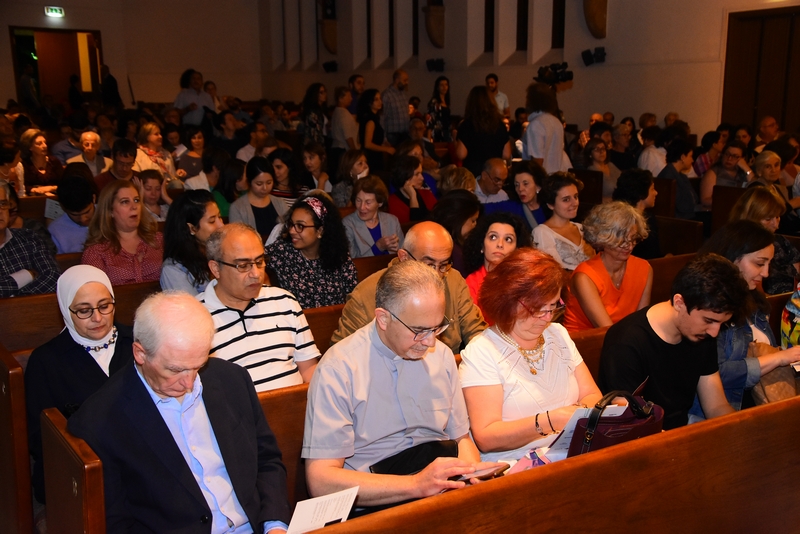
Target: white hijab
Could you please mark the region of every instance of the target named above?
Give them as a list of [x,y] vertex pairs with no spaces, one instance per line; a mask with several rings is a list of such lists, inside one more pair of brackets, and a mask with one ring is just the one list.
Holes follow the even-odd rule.
[[[66,328],[75,342],[84,347],[88,346],[93,347],[102,345],[108,342],[113,334],[113,327],[101,340],[94,340],[81,336],[75,328],[72,313],[69,308],[80,288],[87,283],[95,282],[103,284],[108,290],[112,298],[114,297],[113,288],[107,275],[98,268],[87,265],[77,265],[66,270],[59,278],[57,284],[57,295],[59,306]],[[109,374],[109,365],[115,349],[115,344],[111,344],[108,348],[97,351],[91,351],[90,355],[94,358],[107,375]]]

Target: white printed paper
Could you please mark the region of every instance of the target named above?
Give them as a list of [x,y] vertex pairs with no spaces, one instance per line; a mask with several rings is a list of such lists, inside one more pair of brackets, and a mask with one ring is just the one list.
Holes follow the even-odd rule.
[[327,525],[346,521],[358,493],[359,486],[351,488],[327,495],[309,499],[298,502],[291,520],[287,534],[300,534],[325,527]]
[[48,219],[53,220],[61,216],[64,212],[59,202],[51,198],[47,198],[45,205],[45,218]]

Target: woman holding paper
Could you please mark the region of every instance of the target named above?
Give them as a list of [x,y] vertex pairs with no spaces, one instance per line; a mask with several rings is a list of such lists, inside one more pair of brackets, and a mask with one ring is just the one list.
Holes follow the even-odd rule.
[[518,459],[525,455],[531,443],[551,433],[562,430],[573,413],[582,405],[594,405],[602,396],[600,391],[572,341],[562,326],[552,322],[564,309],[562,297],[568,278],[558,261],[538,250],[518,249],[488,273],[477,298],[486,318],[495,325],[473,338],[461,354],[460,376],[474,440],[482,454],[482,460]]

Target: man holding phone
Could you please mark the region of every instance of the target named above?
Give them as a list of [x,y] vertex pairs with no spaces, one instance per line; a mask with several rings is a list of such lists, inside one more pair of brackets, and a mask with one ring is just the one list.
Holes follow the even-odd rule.
[[375,319],[331,348],[319,364],[310,385],[302,455],[306,460],[306,473],[310,494],[319,496],[359,485],[356,507],[369,507],[368,511],[462,487],[466,481],[449,479],[472,474],[480,469],[500,466],[493,463],[481,464],[478,451],[468,434],[469,423],[452,350],[435,338],[451,324],[445,313],[444,284],[437,272],[420,261],[404,261],[391,266],[381,277],[377,285]]

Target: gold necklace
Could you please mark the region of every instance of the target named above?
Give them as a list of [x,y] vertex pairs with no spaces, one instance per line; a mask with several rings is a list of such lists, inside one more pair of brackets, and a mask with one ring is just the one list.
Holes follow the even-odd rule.
[[531,349],[524,349],[509,335],[503,332],[497,327],[495,325],[494,329],[502,339],[511,345],[522,355],[529,367],[530,373],[534,375],[538,374],[536,367],[537,364],[543,360],[544,356],[544,337],[542,333],[537,340],[535,347]]

